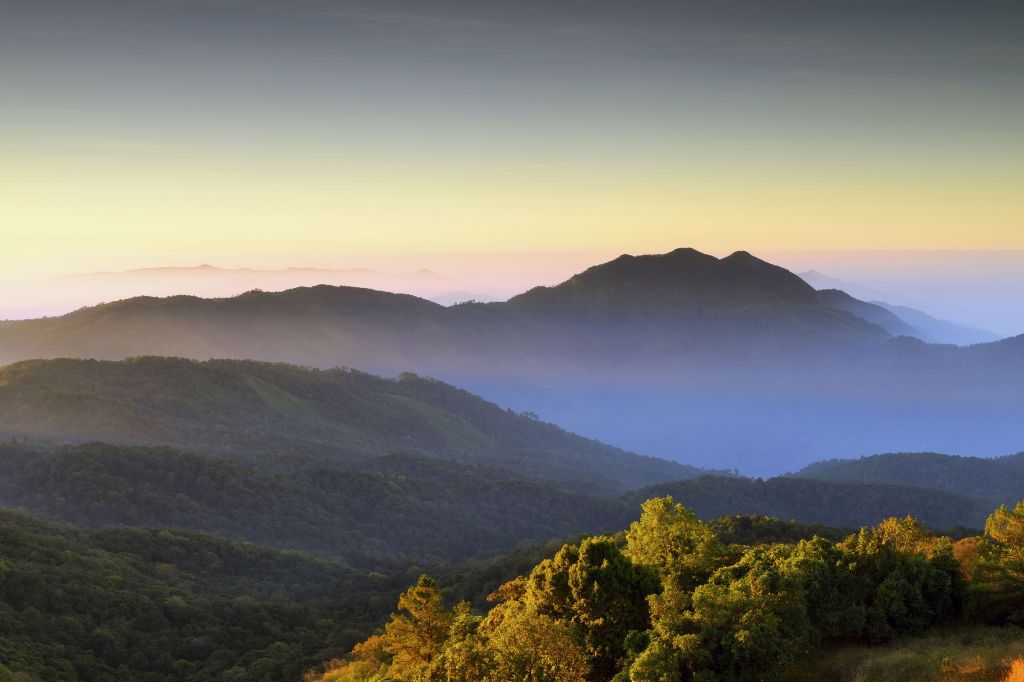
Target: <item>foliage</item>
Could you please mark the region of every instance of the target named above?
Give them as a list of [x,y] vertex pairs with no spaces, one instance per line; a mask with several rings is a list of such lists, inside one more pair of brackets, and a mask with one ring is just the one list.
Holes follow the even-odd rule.
[[130,448],[94,443],[37,452],[20,446],[0,446],[0,501],[48,518],[88,526],[142,525],[217,533],[244,540],[293,549],[349,556],[354,552],[375,556],[455,559],[505,549],[521,543],[539,543],[577,533],[610,531],[626,523],[625,508],[615,500],[574,493],[497,472],[409,455],[376,458],[356,469],[307,468],[274,473],[249,465],[165,448]]
[[778,543],[795,543],[801,540],[808,540],[817,536],[837,541],[849,535],[850,530],[833,528],[819,524],[801,524],[795,521],[783,521],[775,517],[756,514],[722,516],[709,522],[710,527],[722,543],[748,545]]
[[18,515],[0,512],[0,660],[12,671],[32,673],[45,680],[148,680],[279,679],[294,678],[323,655],[324,642],[352,642],[379,620],[396,591],[390,579],[364,575],[325,561],[218,538],[156,530],[124,529],[89,533],[38,523]]
[[680,504],[674,504],[671,497],[649,499],[641,505],[642,511],[640,519],[632,524],[627,532],[625,554],[638,564],[655,567],[662,576],[664,581],[679,589],[690,590],[706,581],[724,555],[724,549],[713,530],[698,519],[694,512]]
[[614,669],[625,654],[625,639],[629,632],[646,630],[650,619],[646,597],[659,591],[661,586],[655,573],[646,567],[635,565],[616,546],[612,539],[604,536],[585,539],[579,546],[565,545],[552,559],[541,562],[528,576],[521,601],[539,613],[578,628],[583,635],[591,668],[597,673]]
[[[350,657],[308,677],[312,680],[506,681],[669,682],[727,680],[738,682],[782,679],[795,666],[803,666],[812,652],[847,642],[875,643],[919,633],[930,627],[959,621],[965,605],[966,585],[949,538],[937,537],[913,518],[890,519],[836,543],[821,537],[796,542],[722,546],[711,527],[669,497],[645,501],[640,518],[625,534],[622,542],[602,535],[567,545],[523,576],[503,584],[491,598],[495,603],[486,615],[472,615],[464,604],[446,610],[433,583],[423,577],[399,604],[408,615],[392,615],[392,624],[354,649]],[[414,653],[399,666],[394,643],[396,622],[401,624]],[[386,652],[368,658],[366,650]]]
[[988,622],[1011,622],[1024,626],[1024,500],[1011,509],[1003,505],[991,515],[986,524],[986,536],[978,546],[972,579],[975,612],[975,616]]

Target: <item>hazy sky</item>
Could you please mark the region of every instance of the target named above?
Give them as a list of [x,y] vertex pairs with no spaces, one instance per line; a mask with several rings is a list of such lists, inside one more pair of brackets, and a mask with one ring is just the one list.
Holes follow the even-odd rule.
[[481,2],[194,0],[3,0],[0,29],[0,265],[5,277],[175,264],[351,266],[364,254],[466,251],[663,251],[685,244],[713,252],[809,249],[1024,249],[1024,2],[773,2]]

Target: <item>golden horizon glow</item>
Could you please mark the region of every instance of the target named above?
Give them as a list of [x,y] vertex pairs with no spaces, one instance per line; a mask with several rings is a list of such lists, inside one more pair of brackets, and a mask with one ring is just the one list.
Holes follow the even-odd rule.
[[813,176],[800,168],[726,167],[698,163],[609,170],[557,164],[491,166],[468,164],[444,168],[417,166],[355,168],[325,164],[265,163],[228,159],[199,163],[160,154],[141,159],[7,158],[0,173],[0,221],[3,225],[4,266],[11,269],[25,252],[50,254],[49,268],[74,269],[75,255],[100,251],[127,268],[139,266],[141,259],[175,252],[184,258],[244,254],[262,262],[275,253],[293,263],[313,254],[319,262],[330,252],[554,251],[580,249],[658,252],[686,245],[709,251],[888,249],[1024,249],[1024,204],[1018,197],[1024,174],[958,172],[942,169],[872,171],[865,167],[825,170]]

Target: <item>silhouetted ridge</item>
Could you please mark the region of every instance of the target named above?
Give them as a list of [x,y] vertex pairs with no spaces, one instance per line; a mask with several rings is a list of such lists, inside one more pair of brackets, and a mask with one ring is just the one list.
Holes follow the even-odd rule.
[[561,309],[568,305],[599,305],[662,309],[669,308],[726,312],[735,308],[767,303],[780,303],[815,308],[821,305],[813,288],[793,273],[759,259],[744,251],[719,259],[690,248],[681,248],[663,255],[621,256],[607,263],[592,267],[555,287],[539,287],[509,300],[509,305],[537,310],[549,307]]
[[909,324],[890,311],[878,305],[862,301],[838,289],[825,289],[817,292],[821,300],[827,305],[838,310],[845,311],[880,327],[893,336],[913,336],[920,339],[920,334]]

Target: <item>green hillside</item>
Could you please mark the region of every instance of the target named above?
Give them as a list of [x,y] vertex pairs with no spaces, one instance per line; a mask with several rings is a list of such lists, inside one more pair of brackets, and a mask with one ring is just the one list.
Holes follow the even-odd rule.
[[390,380],[351,370],[322,371],[281,364],[222,360],[202,362],[181,359],[149,357],[116,362],[77,360],[27,361],[0,368],[0,433],[59,442],[105,441],[133,445],[169,445],[250,461],[265,460],[267,454],[288,454],[323,465],[346,466],[378,456],[402,452],[479,466],[500,468],[524,477],[582,490],[616,492],[656,482],[696,476],[701,470],[664,460],[636,455],[575,435],[539,420],[510,412],[450,385],[408,374]]
[[869,456],[851,460],[831,460],[815,463],[796,472],[794,476],[841,482],[880,482],[915,486],[984,498],[1000,502],[1007,502],[1019,498],[1024,488],[1024,453],[994,458],[962,457],[932,453],[895,453]]
[[496,472],[410,455],[398,455],[368,460],[363,469],[312,468],[275,474],[250,466],[166,448],[132,448],[93,443],[41,452],[17,446],[0,446],[0,504],[24,509],[41,517],[88,526],[148,526],[211,532],[269,545],[338,556],[409,557],[449,560],[511,548],[524,542],[539,543],[584,532],[604,532],[621,528],[627,517],[618,500],[574,493]]
[[43,680],[211,680],[298,679],[304,667],[315,661],[331,638],[350,641],[380,620],[395,592],[391,580],[358,574],[340,566],[302,556],[208,536],[187,535],[163,530],[126,529],[85,532],[42,523],[0,510],[0,677],[5,669],[35,673]]
[[[968,497],[907,486],[784,478],[762,481],[730,477],[705,477],[650,486],[621,496],[577,493],[513,476],[504,470],[476,467],[406,454],[370,458],[344,468],[313,466],[272,471],[253,465],[166,447],[132,447],[91,443],[47,448],[10,444],[0,447],[0,505],[23,510],[43,518],[89,527],[145,526],[215,533],[237,539],[366,562],[402,560],[453,561],[580,534],[616,531],[631,522],[640,500],[670,493],[696,510],[702,518],[752,514],[846,529],[873,524],[886,517],[911,514],[938,528],[978,527],[992,503]],[[750,528],[749,522],[733,519],[722,533],[738,539],[758,534],[792,540],[792,529],[785,526]]]

